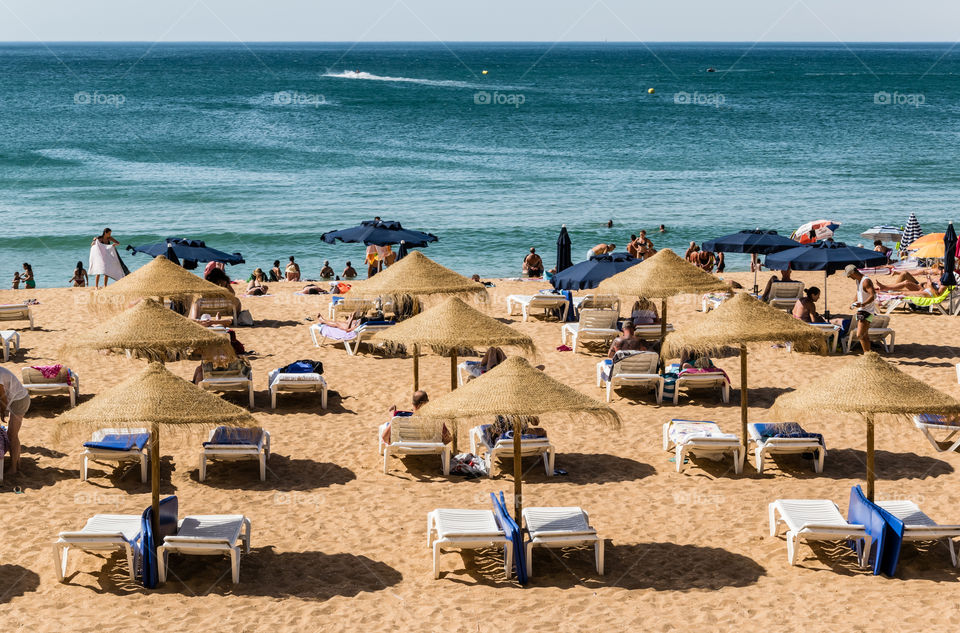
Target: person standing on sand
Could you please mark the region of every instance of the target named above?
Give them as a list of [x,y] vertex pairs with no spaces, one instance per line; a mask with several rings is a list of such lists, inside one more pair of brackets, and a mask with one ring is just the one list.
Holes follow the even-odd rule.
[[24,287],[27,289],[33,289],[36,287],[36,283],[34,275],[32,270],[32,266],[28,263],[24,262],[23,265],[23,271],[24,271],[21,275],[21,279],[24,283]]
[[875,286],[871,279],[863,275],[854,265],[850,263],[844,270],[845,276],[851,279],[857,283],[857,301],[851,305],[858,310],[855,316],[857,337],[864,352],[871,351],[869,332],[870,325],[876,314],[876,291]]
[[542,277],[544,267],[541,257],[536,252],[534,247],[529,248],[529,254],[524,258],[522,266],[522,272],[529,278]]
[[89,281],[87,272],[83,267],[82,261],[78,261],[72,278],[70,280],[74,287],[84,287],[88,285]]
[[[16,475],[19,469],[21,446],[19,435],[23,419],[30,405],[30,396],[26,389],[17,377],[8,369],[0,367],[0,421],[7,423],[7,436],[11,458],[11,467],[7,470],[7,475]],[[0,460],[3,460],[3,451],[0,451]]]
[[113,238],[111,228],[105,228],[101,234],[92,240],[88,264],[89,273],[95,276],[95,288],[99,287],[100,276],[104,276],[104,287],[106,287],[109,279],[118,280],[125,276],[123,265],[116,250],[119,241]]

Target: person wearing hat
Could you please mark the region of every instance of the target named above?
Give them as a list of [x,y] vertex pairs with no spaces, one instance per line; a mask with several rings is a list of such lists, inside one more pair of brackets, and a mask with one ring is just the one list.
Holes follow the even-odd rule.
[[846,265],[844,270],[845,276],[857,282],[857,301],[851,305],[857,310],[855,317],[857,337],[865,353],[871,351],[869,335],[870,323],[876,314],[876,289],[872,280],[861,273],[854,264]]

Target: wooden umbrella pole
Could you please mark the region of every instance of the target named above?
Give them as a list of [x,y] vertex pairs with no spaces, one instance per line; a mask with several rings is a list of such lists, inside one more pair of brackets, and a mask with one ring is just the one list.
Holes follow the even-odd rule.
[[160,461],[159,438],[159,425],[155,420],[151,427],[151,441],[150,458],[151,462],[152,506],[152,528],[154,536],[154,547],[156,547],[159,530],[160,481]]
[[514,470],[515,490],[514,495],[515,519],[518,525],[522,525],[522,473],[521,450],[521,425],[520,416],[513,416],[513,425],[514,435],[513,439],[514,455]]
[[872,414],[866,415],[867,433],[866,463],[867,471],[867,498],[872,502],[874,501],[875,483],[875,459],[874,436],[874,420]]
[[746,453],[748,433],[747,431],[748,417],[747,376],[747,350],[745,344],[741,343],[740,350],[740,388],[741,410],[741,431],[744,450]]
[[419,391],[419,349],[417,344],[413,344],[413,388],[414,392]]
[[662,301],[661,314],[661,333],[660,342],[661,346],[660,350],[662,355],[663,346],[665,341],[667,324],[667,299],[663,297]]
[[[457,388],[457,362],[458,358],[456,352],[451,352],[451,392]],[[458,426],[455,422],[451,431],[452,435],[452,452],[454,455],[458,454]]]

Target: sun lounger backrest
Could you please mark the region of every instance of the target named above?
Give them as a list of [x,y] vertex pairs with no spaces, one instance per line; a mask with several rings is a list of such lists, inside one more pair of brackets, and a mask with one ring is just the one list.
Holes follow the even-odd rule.
[[628,355],[614,365],[614,374],[656,374],[659,361],[659,355],[655,352],[639,352],[639,353]]
[[617,295],[586,295],[580,305],[580,309],[614,309],[619,315],[620,300]]
[[61,384],[69,382],[69,369],[64,366],[56,376],[51,378],[44,377],[41,371],[31,367],[25,367],[21,368],[21,376],[23,384],[29,384],[33,385],[40,384]]
[[890,316],[886,315],[875,315],[873,319],[870,323],[870,328],[885,328],[889,327]]
[[391,432],[394,442],[442,442],[442,436],[440,428],[438,424],[424,421],[424,420],[400,416],[402,417],[394,417],[391,422]]
[[768,296],[768,300],[782,300],[799,299],[802,295],[805,283],[797,281],[791,281],[787,282],[779,281],[771,284],[770,292]]
[[620,314],[616,311],[608,309],[588,309],[586,310],[581,310],[579,323],[581,329],[616,329],[616,324]]

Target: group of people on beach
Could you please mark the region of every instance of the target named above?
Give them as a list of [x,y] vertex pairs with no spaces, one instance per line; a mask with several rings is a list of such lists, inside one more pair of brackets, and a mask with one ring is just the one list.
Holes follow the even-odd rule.
[[[652,242],[647,236],[647,230],[640,230],[639,235],[631,234],[626,249],[629,256],[642,260],[651,256],[657,252]],[[530,247],[528,254],[524,257],[521,268],[522,276],[530,278],[539,278],[545,276],[545,268],[542,258],[536,252],[536,247]],[[616,250],[616,243],[599,243],[587,251],[585,259],[588,260],[593,257],[611,254]],[[546,272],[546,276],[549,280],[552,275],[557,273],[557,269],[553,268]],[[666,233],[666,227],[662,223],[657,230],[661,233]],[[613,227],[613,221],[609,220],[606,225],[609,229]]]

